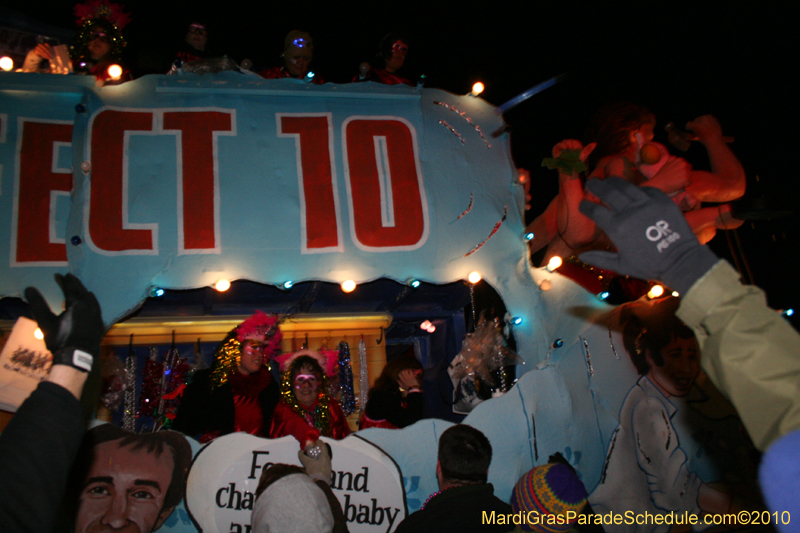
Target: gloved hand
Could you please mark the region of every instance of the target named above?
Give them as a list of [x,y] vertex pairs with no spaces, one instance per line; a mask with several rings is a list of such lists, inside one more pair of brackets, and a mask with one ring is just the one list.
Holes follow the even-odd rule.
[[298,451],[298,457],[308,476],[315,480],[320,480],[330,485],[331,481],[331,450],[329,444],[319,440],[305,448],[308,450],[313,449],[314,453],[310,454],[303,450]]
[[706,246],[700,245],[678,207],[662,192],[652,187],[633,185],[619,178],[612,177],[604,180],[594,179],[587,181],[585,188],[599,197],[608,207],[583,200],[580,205],[580,211],[607,233],[617,247],[618,252],[590,251],[579,255],[582,261],[626,275],[630,275],[638,278],[659,280],[682,295],[719,260]]
[[57,316],[50,310],[49,306],[37,289],[31,287],[25,288],[25,296],[30,306],[32,313],[44,335],[46,345],[53,355],[53,364],[67,365],[86,372],[90,372],[94,361],[99,354],[101,340],[105,332],[105,328],[99,304],[94,294],[88,291],[77,277],[71,274],[64,276],[56,273],[55,278],[64,293],[65,301],[65,311]]

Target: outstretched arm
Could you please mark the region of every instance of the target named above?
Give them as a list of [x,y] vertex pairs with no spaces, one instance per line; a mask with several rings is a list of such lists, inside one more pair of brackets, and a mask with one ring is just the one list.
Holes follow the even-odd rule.
[[700,201],[715,202],[727,202],[739,198],[744,194],[746,185],[745,172],[740,162],[723,139],[721,126],[715,117],[707,114],[687,123],[686,127],[695,133],[699,142],[706,147],[711,165],[711,172],[703,171],[691,171],[691,183],[685,190]]

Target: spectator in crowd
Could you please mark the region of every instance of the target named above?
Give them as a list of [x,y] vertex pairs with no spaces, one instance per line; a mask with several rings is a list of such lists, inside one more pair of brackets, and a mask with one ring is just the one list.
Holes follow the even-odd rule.
[[[800,358],[796,355],[800,337],[780,314],[767,307],[764,293],[756,287],[743,285],[734,269],[697,241],[679,210],[666,195],[653,188],[638,188],[618,178],[587,182],[587,189],[603,201],[604,205],[583,201],[579,209],[591,218],[611,237],[618,252],[592,251],[582,254],[581,260],[628,275],[649,279],[658,279],[681,294],[681,301],[676,313],[694,332],[703,354],[701,365],[717,388],[732,401],[757,449],[766,450],[760,468],[761,489],[770,510],[776,513],[800,514],[800,489],[797,456],[800,451]],[[648,237],[648,230],[657,223],[670,231],[661,231],[655,242]],[[789,521],[776,521],[780,532],[796,531],[796,527]]]
[[[488,472],[492,457],[492,447],[486,436],[477,429],[462,424],[450,427],[442,433],[439,440],[436,473],[440,491],[432,495],[420,510],[408,516],[396,529],[396,533],[453,531],[466,532],[497,531],[511,531],[514,526],[505,520],[511,512],[511,506],[494,496],[493,486],[487,482]],[[494,523],[483,522],[483,515],[494,517]],[[497,518],[503,516],[499,524]]]
[[253,533],[281,532],[294,533],[318,532],[323,533],[348,533],[347,523],[340,503],[330,488],[332,477],[330,448],[323,441],[310,442],[297,454],[303,468],[294,465],[282,464],[273,465],[263,471],[256,490],[251,521]]
[[80,399],[86,379],[100,353],[100,342],[105,332],[100,307],[94,295],[85,288],[78,278],[70,274],[56,274],[55,278],[65,296],[64,312],[55,316],[37,289],[29,288],[24,292],[32,313],[44,335],[45,344],[54,357],[49,375],[22,404],[0,437],[0,518],[4,533],[37,533],[52,530],[56,521],[56,515],[66,487],[70,469],[77,455],[85,429]]

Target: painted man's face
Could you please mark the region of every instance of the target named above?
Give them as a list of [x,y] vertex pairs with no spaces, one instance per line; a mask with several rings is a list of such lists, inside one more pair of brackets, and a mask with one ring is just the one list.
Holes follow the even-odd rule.
[[668,395],[680,397],[688,394],[700,370],[700,354],[696,338],[674,338],[660,351],[664,361],[663,367],[656,366],[648,354],[647,359],[650,366],[649,374],[652,380],[656,382],[662,390],[668,393]]
[[134,450],[130,447],[119,447],[120,439],[99,444],[94,449],[95,457],[79,497],[79,507],[75,525],[75,533],[102,533],[106,532],[149,533],[159,528],[171,513],[173,508],[163,509],[164,500],[170,484],[175,463],[168,449],[159,456],[149,453],[144,449]]

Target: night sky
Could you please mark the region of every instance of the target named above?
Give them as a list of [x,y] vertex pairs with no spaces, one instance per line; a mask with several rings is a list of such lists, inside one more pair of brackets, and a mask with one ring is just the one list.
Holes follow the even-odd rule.
[[[398,29],[409,34],[410,54],[404,74],[411,79],[426,73],[428,86],[465,94],[477,79],[487,84],[483,98],[497,106],[530,87],[557,74],[569,73],[569,78],[505,114],[510,127],[515,164],[531,170],[534,195],[532,214],[538,214],[557,192],[557,175],[539,166],[554,144],[564,138],[580,138],[593,111],[609,100],[630,100],[647,106],[659,117],[656,140],[667,144],[662,125],[671,121],[681,125],[702,114],[713,114],[720,120],[725,134],[736,137],[732,148],[742,161],[748,176],[748,200],[764,195],[792,209],[796,195],[798,140],[797,85],[789,81],[799,65],[795,11],[775,2],[751,2],[740,8],[729,2],[663,2],[657,7],[643,7],[644,2],[528,2],[514,9],[509,2],[375,2],[367,8],[336,2],[220,2],[217,9],[203,9],[200,3],[145,0],[124,3],[134,19],[124,31],[128,39],[127,64],[138,74],[167,71],[173,51],[191,17],[207,21],[212,48],[239,61],[248,57],[259,67],[276,66],[286,33],[294,28],[308,30],[315,39],[314,70],[331,82],[347,82],[356,74],[358,64],[374,55],[382,36]],[[766,289],[773,308],[800,307],[800,294],[795,256],[799,242],[797,217],[747,222],[737,233],[756,284]],[[14,8],[43,22],[73,28],[72,3],[30,0]],[[696,168],[708,168],[704,150],[698,145],[685,155]],[[711,245],[719,255],[730,256],[726,237],[719,233]]]

